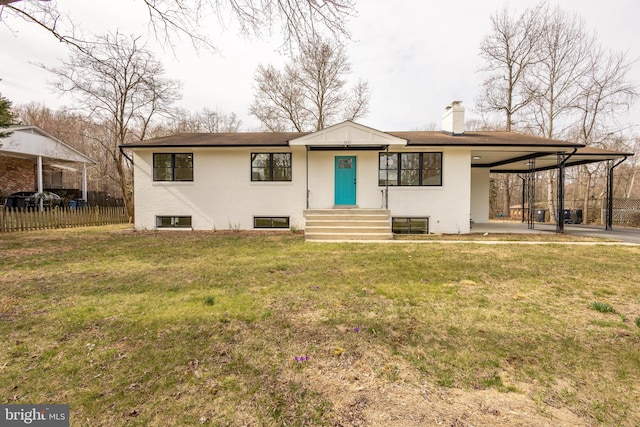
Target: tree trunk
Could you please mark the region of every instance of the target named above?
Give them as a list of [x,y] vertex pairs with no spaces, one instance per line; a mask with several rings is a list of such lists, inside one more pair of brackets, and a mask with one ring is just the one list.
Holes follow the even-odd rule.
[[556,205],[554,187],[554,171],[549,171],[547,175],[547,205],[550,212],[550,221],[556,221],[563,220],[563,218],[560,218],[556,209]]

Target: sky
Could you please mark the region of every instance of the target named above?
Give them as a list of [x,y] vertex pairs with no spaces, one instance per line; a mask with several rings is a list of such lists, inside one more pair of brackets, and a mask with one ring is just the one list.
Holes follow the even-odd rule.
[[[353,38],[347,45],[347,54],[352,66],[351,81],[367,80],[372,91],[368,115],[357,122],[384,131],[420,130],[440,125],[444,108],[456,99],[464,102],[467,120],[477,117],[474,103],[485,75],[481,71],[485,63],[479,55],[480,42],[490,30],[490,16],[506,7],[515,12],[537,4],[538,0],[520,0],[509,2],[498,0],[421,1],[417,0],[357,0],[355,17],[350,18],[348,26]],[[130,0],[58,0],[60,10],[69,10],[76,24],[97,34],[109,31],[150,37],[149,47],[166,68],[168,77],[183,81],[183,97],[176,105],[192,112],[207,108],[227,114],[235,112],[242,121],[241,131],[259,130],[260,123],[248,113],[254,94],[254,75],[259,64],[281,67],[289,60],[281,52],[282,39],[277,32],[272,37],[248,38],[239,35],[231,28],[221,28],[218,20],[211,20],[205,27],[221,52],[195,51],[187,41],[177,41],[173,51],[155,44],[146,24],[146,10],[137,2]],[[16,105],[37,102],[55,108],[73,105],[73,98],[53,92],[51,74],[34,64],[58,65],[68,52],[64,45],[35,25],[15,19],[5,20],[0,26],[0,93]],[[640,2],[636,0],[551,0],[551,4],[584,17],[587,28],[597,32],[600,43],[607,49],[626,52],[630,61],[640,59]],[[625,121],[640,126],[640,107],[636,106]],[[630,78],[640,85],[640,61],[635,62]]]

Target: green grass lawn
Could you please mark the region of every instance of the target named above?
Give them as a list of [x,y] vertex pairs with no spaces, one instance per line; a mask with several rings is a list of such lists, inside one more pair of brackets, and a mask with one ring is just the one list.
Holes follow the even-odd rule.
[[[101,426],[244,425],[270,426],[365,425],[399,411],[389,395],[409,404],[385,425],[427,425],[426,407],[447,424],[496,419],[513,416],[500,405],[526,398],[533,406],[530,425],[562,425],[562,415],[586,425],[640,425],[640,247],[610,246],[444,244],[429,242],[386,244],[305,243],[301,234],[191,233],[128,232],[116,227],[0,234],[0,402],[5,403],[69,403],[73,425]],[[473,403],[479,396],[493,396],[487,407]],[[463,403],[469,398],[464,414],[451,405]],[[595,303],[610,305],[614,311],[594,309]]]

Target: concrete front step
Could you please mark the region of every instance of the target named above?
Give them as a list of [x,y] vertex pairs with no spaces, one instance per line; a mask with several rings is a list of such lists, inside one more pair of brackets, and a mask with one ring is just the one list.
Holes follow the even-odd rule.
[[342,220],[333,218],[331,219],[318,220],[314,219],[311,220],[307,219],[306,222],[306,227],[338,227],[350,225],[359,226],[376,227],[389,228],[389,223],[388,219],[384,220],[379,220],[379,219],[363,221],[363,220],[354,219]]
[[305,210],[304,215],[306,219],[305,230],[305,239],[310,240],[389,240],[393,238],[390,223],[390,211],[382,209],[366,209],[351,208],[347,209],[313,209]]
[[393,235],[389,233],[367,233],[363,234],[359,233],[307,233],[305,230],[305,240],[326,241],[328,240],[333,241],[355,241],[378,240],[393,240]]
[[372,221],[385,222],[389,220],[389,216],[381,215],[328,215],[324,214],[320,215],[313,214],[305,215],[307,224],[311,221],[315,222],[324,221],[330,222],[355,221]]

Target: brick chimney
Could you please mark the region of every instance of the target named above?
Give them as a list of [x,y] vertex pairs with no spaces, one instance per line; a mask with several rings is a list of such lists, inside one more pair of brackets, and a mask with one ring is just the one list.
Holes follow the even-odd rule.
[[453,101],[451,105],[447,106],[444,113],[442,117],[442,131],[448,134],[453,135],[464,135],[464,114],[465,108],[461,105],[462,101]]

